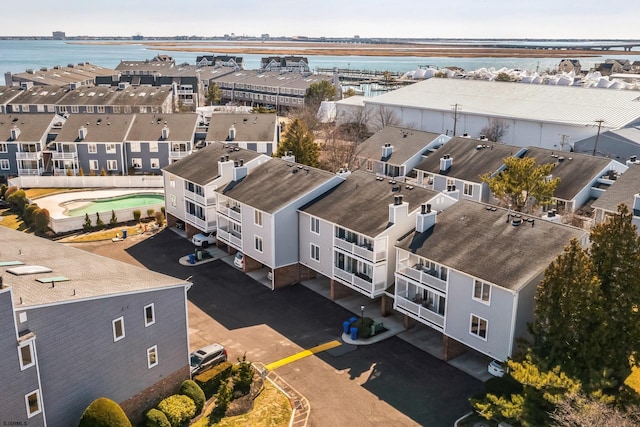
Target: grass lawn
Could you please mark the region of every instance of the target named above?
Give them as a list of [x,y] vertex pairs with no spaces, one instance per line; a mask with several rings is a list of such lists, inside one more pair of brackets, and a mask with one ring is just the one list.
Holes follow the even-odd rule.
[[123,230],[126,229],[128,237],[144,232],[144,224],[141,225],[137,224],[135,225],[123,225],[105,230],[79,234],[79,235],[64,239],[65,242],[69,242],[76,243],[97,241],[104,240],[110,240],[113,238],[123,236]]
[[[255,400],[253,410],[245,414],[233,417],[225,418],[215,425],[222,427],[242,427],[246,426],[259,427],[288,427],[292,411],[291,406],[287,397],[269,381],[265,381],[264,389]],[[199,421],[191,425],[191,427],[204,427],[208,426],[208,417],[202,417]],[[214,409],[212,404],[210,409]]]
[[0,226],[8,227],[9,228],[20,231],[24,231],[28,229],[21,219],[17,215],[13,213],[8,209],[0,210]]

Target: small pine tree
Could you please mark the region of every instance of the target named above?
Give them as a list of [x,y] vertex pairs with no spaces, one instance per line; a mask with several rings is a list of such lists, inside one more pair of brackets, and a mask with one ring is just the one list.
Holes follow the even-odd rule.
[[109,224],[112,226],[114,226],[118,224],[118,220],[114,210],[112,210],[112,213],[111,218]]
[[153,208],[150,208],[146,211],[148,219],[152,219],[154,217],[155,211]]
[[253,381],[254,371],[251,363],[246,360],[246,352],[242,358],[238,358],[239,366],[237,373],[237,377],[235,381],[235,389],[245,394],[249,391],[252,381]]
[[132,213],[134,220],[138,223],[140,223],[141,213],[141,211],[139,210],[134,210]]
[[233,388],[228,385],[226,381],[223,381],[221,384],[215,397],[216,405],[215,409],[213,410],[213,414],[218,417],[223,417],[227,409],[232,397],[233,393]]
[[101,219],[99,213],[96,213],[96,228],[100,229],[104,227],[104,223]]
[[107,173],[104,168],[101,168],[100,171],[100,176],[107,176]]
[[82,167],[80,167],[78,172],[78,176],[83,176],[85,175],[84,171]]
[[163,212],[160,211],[155,213],[155,221],[158,226],[161,227],[164,225],[165,221],[165,217]]
[[85,232],[89,232],[90,231],[92,227],[92,222],[87,212],[85,215],[85,220],[83,224],[83,229]]

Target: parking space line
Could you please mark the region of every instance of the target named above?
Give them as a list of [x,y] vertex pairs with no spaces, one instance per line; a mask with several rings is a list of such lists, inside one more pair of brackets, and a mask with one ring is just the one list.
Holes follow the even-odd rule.
[[285,365],[320,352],[324,351],[340,346],[341,342],[334,340],[308,349],[287,357],[266,365],[264,366],[268,370],[272,370]]

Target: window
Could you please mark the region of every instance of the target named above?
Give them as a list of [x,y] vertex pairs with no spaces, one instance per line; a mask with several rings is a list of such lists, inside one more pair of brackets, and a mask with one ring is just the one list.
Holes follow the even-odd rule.
[[176,207],[176,195],[172,194],[170,196],[170,202],[172,207]]
[[170,187],[175,188],[175,176],[171,175],[170,174],[169,180],[170,178]]
[[311,244],[311,258],[316,261],[319,261],[320,254],[319,253],[319,249],[320,249],[317,245],[313,244]]
[[113,106],[112,109],[113,113],[117,114],[120,113],[120,106]]
[[92,106],[86,106],[86,113],[94,113],[94,107]]
[[71,112],[74,113],[78,113],[79,111],[79,107],[77,106],[71,106]]
[[487,320],[481,318],[477,316],[472,314],[471,317],[471,327],[470,332],[471,334],[483,339],[486,340],[487,334],[487,328],[488,324]]
[[8,152],[8,148],[6,143],[0,143],[0,153],[6,153]]
[[489,284],[482,282],[478,280],[474,280],[474,291],[473,298],[488,303],[490,300],[490,293],[491,287]]
[[366,170],[371,171],[373,170],[373,161],[368,159],[366,162]]
[[21,370],[24,370],[34,365],[35,361],[33,356],[33,352],[32,341],[28,341],[28,342],[19,346],[18,348],[20,360]]
[[98,160],[89,160],[89,169],[92,170],[96,171],[99,169],[99,165]]
[[103,106],[97,106],[97,113],[105,113],[105,107]]
[[117,153],[116,152],[116,145],[112,143],[108,143],[110,144],[106,144],[106,153],[111,154]]
[[92,154],[96,154],[97,152],[97,146],[95,143],[91,143],[87,145],[88,149],[88,153]]
[[262,212],[257,210],[255,210],[254,213],[254,221],[256,225],[261,226],[262,226]]
[[114,342],[116,342],[124,338],[125,336],[124,321],[123,317],[120,317],[112,321]]
[[151,158],[153,159],[150,159],[150,165],[151,169],[159,169],[160,167],[159,163],[159,159],[155,158]]
[[311,231],[317,234],[319,234],[319,219],[314,217],[312,217],[311,220]]
[[447,178],[446,181],[446,185],[447,187],[451,187],[455,186],[455,179],[449,178]]
[[25,396],[25,401],[28,419],[38,414],[42,411],[40,403],[40,394],[39,390],[35,390]]
[[140,152],[141,150],[140,142],[130,142],[130,148],[131,152]]
[[155,312],[154,305],[153,303],[144,307],[145,323],[145,327],[152,326],[155,322]]
[[8,159],[0,159],[0,169],[3,170],[9,170],[10,168],[10,164]]
[[156,142],[149,142],[149,152],[158,152],[158,143]]
[[473,194],[473,184],[468,183],[464,183],[463,188],[463,194],[468,196],[472,196]]
[[142,168],[142,159],[140,158],[133,158],[131,159],[132,163],[132,167],[136,169],[138,169]]
[[107,169],[113,171],[113,170],[117,170],[117,160],[107,160]]
[[262,252],[263,250],[263,240],[261,237],[257,236],[255,236],[255,248],[258,252]]
[[157,351],[157,346],[154,346],[147,349],[147,355],[148,367],[149,369],[157,365],[158,364]]

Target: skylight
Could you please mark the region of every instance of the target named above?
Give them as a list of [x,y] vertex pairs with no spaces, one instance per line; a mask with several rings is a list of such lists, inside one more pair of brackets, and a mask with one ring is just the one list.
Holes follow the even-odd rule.
[[7,269],[7,272],[11,273],[15,275],[26,275],[52,272],[52,269],[43,266],[33,265],[24,265]]

